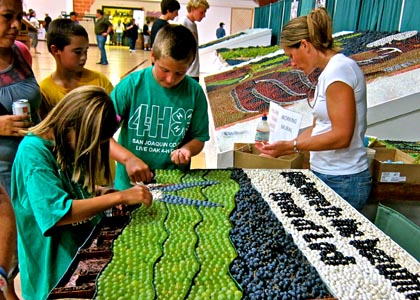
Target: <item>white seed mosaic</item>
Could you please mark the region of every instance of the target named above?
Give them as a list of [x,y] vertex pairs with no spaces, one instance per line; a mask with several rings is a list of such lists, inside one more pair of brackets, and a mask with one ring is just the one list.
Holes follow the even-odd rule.
[[[310,170],[244,170],[252,182],[254,187],[259,191],[287,232],[291,234],[296,244],[319,273],[333,295],[339,299],[347,300],[382,299],[386,300],[413,299],[420,299],[420,263],[416,260],[320,180]],[[307,197],[302,192],[305,188],[305,181],[308,187],[312,185],[327,200],[322,203],[314,198]],[[298,184],[301,190],[287,182],[289,174],[294,174],[301,179],[307,178]],[[275,201],[276,195],[280,198],[284,196],[283,200]],[[332,214],[322,215],[326,211]]]

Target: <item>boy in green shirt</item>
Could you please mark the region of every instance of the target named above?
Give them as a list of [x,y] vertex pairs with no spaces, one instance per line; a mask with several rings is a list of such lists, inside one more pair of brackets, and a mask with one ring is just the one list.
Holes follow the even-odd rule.
[[151,52],[153,66],[131,74],[126,77],[116,86],[111,95],[117,113],[121,118],[121,130],[118,141],[111,140],[111,157],[118,161],[116,173],[115,188],[122,189],[130,187],[130,182],[150,182],[152,178],[152,171],[156,169],[171,169],[188,167],[191,161],[191,157],[198,154],[203,149],[205,141],[209,140],[208,106],[206,97],[200,85],[186,74],[188,69],[195,57],[196,49],[196,40],[190,31],[184,26],[169,24],[161,29],[158,33]]

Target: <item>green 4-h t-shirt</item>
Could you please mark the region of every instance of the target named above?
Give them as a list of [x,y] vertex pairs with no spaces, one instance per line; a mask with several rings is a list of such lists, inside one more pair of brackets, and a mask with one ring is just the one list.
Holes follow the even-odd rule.
[[[154,78],[152,72],[153,66],[133,73],[122,80],[114,89],[111,95],[117,113],[122,119],[122,124],[118,142],[145,162],[151,170],[160,169],[172,169],[176,168],[170,157],[171,152],[192,139],[196,139],[204,142],[209,140],[208,106],[206,97],[200,85],[190,77],[186,76],[177,87],[168,89],[161,86]],[[117,164],[115,184],[116,189],[125,189],[131,186],[124,164]]]

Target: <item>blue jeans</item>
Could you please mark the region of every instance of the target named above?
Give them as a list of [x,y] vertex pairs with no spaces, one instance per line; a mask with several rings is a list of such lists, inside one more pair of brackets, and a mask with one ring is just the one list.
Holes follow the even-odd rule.
[[372,183],[372,179],[368,169],[364,171],[359,173],[348,175],[331,175],[321,174],[317,172],[313,171],[313,173],[323,181],[327,185],[332,189],[356,209],[361,210],[366,203],[368,199],[371,189]]
[[117,44],[122,44],[122,39],[123,33],[121,33],[117,32],[116,35],[116,40]]
[[108,63],[105,47],[105,45],[107,37],[105,37],[101,35],[96,35],[98,47],[100,51],[101,59],[100,57],[100,62],[101,64]]
[[136,40],[138,40],[130,37],[129,40],[129,49],[131,50],[135,50],[136,46]]

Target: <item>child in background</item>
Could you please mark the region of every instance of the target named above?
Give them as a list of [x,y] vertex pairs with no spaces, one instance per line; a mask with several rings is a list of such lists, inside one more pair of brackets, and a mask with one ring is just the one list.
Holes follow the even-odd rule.
[[94,86],[85,86],[72,90],[61,100],[41,123],[31,128],[19,146],[12,170],[12,203],[15,211],[18,234],[18,247],[21,285],[23,299],[28,300],[47,299],[48,294],[68,268],[78,249],[85,241],[106,210],[119,205],[133,205],[142,203],[149,207],[152,202],[152,196],[146,186],[136,186],[120,192],[98,187],[95,175],[103,169],[109,184],[111,180],[109,160],[109,141],[118,128],[117,116],[112,101],[104,89]]
[[77,13],[75,11],[71,11],[69,17],[70,15],[70,20],[72,20],[74,22],[80,23],[79,22],[77,19]]
[[28,32],[31,42],[31,45],[34,49],[34,53],[36,54],[40,54],[42,53],[37,50],[38,42],[38,30],[40,27],[40,25],[38,20],[36,17],[36,13],[33,9],[29,9],[29,22],[31,23],[32,27]]
[[173,20],[178,16],[178,12],[180,8],[180,3],[176,0],[162,0],[160,5],[161,9],[161,16],[155,20],[152,26],[151,33],[151,45],[153,46],[154,41],[157,34],[160,29],[166,25],[170,23],[167,22]]
[[116,35],[116,45],[118,46],[122,46],[123,42],[123,35],[125,28],[125,27],[121,20],[118,20],[116,24],[115,23],[113,28],[114,28]]
[[199,82],[200,70],[200,66],[198,50],[199,40],[197,27],[196,22],[201,22],[204,17],[206,16],[206,12],[209,7],[207,0],[189,0],[186,7],[188,12],[182,23],[186,27],[191,30],[197,42],[196,55],[195,59],[192,64],[188,70],[187,74],[198,82]]
[[150,38],[150,32],[151,34],[150,27],[150,22],[151,21],[147,20],[143,27],[144,46],[144,48],[145,51],[149,51],[151,50]]
[[56,63],[56,70],[50,75],[41,81],[40,85],[42,96],[42,101],[40,109],[41,118],[45,118],[55,105],[70,91],[77,87],[87,85],[94,85],[102,87],[109,93],[113,90],[113,84],[101,73],[84,68],[87,61],[87,53],[89,46],[88,34],[83,26],[68,19],[56,19],[50,23],[49,31],[47,34],[47,44],[49,52],[53,55]]
[[170,24],[159,30],[151,52],[151,56],[154,66],[132,73],[123,79],[115,88],[111,94],[117,113],[122,119],[122,125],[118,143],[111,139],[111,157],[118,162],[117,166],[115,186],[118,189],[131,187],[130,182],[150,182],[152,178],[152,170],[160,169],[188,168],[191,161],[191,157],[198,154],[203,148],[204,144],[209,138],[209,127],[206,97],[200,85],[185,74],[195,57],[197,44],[194,37],[189,29],[181,25]]

